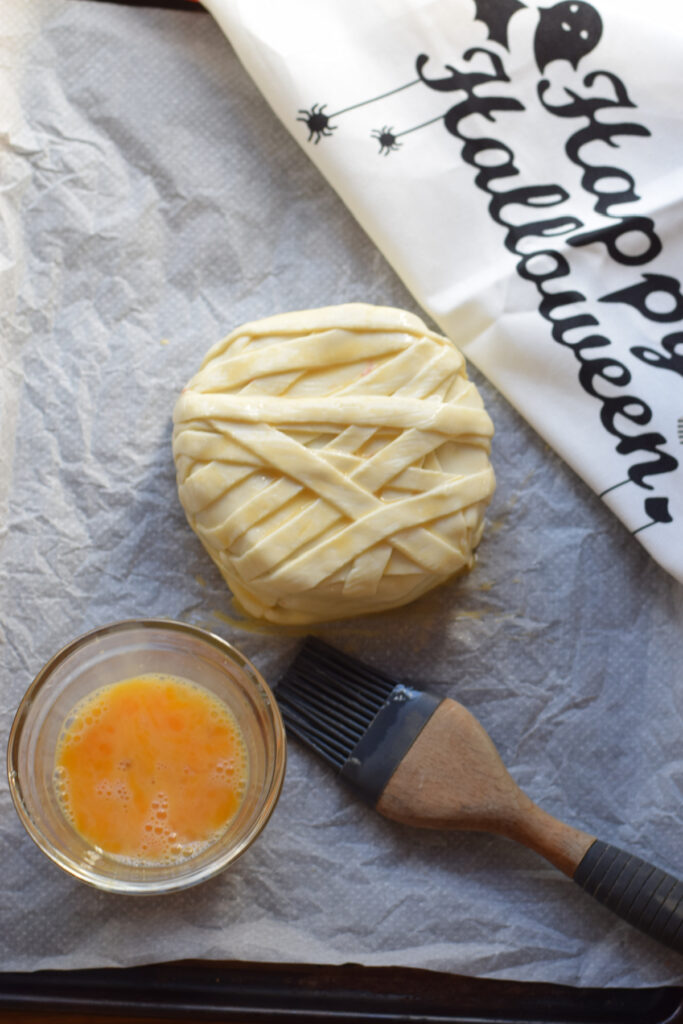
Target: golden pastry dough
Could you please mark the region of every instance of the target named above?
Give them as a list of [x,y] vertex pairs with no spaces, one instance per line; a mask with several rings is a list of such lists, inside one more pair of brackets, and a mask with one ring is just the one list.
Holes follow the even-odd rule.
[[418,317],[398,309],[352,304],[275,316],[242,326],[212,348],[175,407],[173,447],[180,499],[189,521],[241,605],[251,615],[284,624],[309,623],[380,611],[407,603],[470,564],[482,532],[484,511],[496,485],[488,457],[493,427],[475,386],[467,378],[462,355],[447,339],[428,330]]

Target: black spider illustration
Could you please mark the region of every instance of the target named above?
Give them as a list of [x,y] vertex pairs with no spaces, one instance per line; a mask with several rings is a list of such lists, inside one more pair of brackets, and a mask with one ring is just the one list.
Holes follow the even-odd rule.
[[330,117],[334,115],[326,115],[324,112],[326,105],[313,104],[310,110],[301,109],[297,112],[303,116],[297,117],[297,121],[301,121],[305,123],[309,130],[308,142],[315,136],[315,144],[317,144],[323,136],[330,137],[337,126],[330,124]]
[[381,130],[377,129],[371,132],[371,136],[379,141],[380,145],[379,153],[386,156],[392,151],[396,150],[401,147],[401,143],[397,142],[397,137],[392,128],[385,126]]

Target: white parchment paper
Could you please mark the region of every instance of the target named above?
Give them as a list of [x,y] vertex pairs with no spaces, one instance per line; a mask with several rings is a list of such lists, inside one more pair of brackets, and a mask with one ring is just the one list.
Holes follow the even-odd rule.
[[[62,644],[97,624],[137,615],[169,616],[209,627],[241,648],[273,683],[294,652],[302,633],[245,623],[186,522],[176,496],[170,445],[172,407],[209,345],[239,323],[278,311],[357,300],[397,305],[421,312],[324,180],[268,109],[210,16],[65,0],[5,0],[0,17],[0,230],[0,729],[4,746],[18,701],[35,673]],[[468,576],[393,614],[326,625],[318,635],[398,676],[463,701],[487,727],[515,778],[549,812],[681,874],[683,590],[631,538],[620,523],[473,369],[496,427],[493,457],[499,483],[476,567]],[[134,964],[186,957],[422,966],[474,975],[586,985],[657,985],[683,982],[682,961],[612,916],[532,852],[491,836],[416,832],[385,821],[356,801],[310,753],[292,744],[283,796],[264,835],[228,873],[186,894],[137,901],[104,895],[70,880],[33,846],[14,813],[5,781],[0,785],[0,965],[5,971]]]

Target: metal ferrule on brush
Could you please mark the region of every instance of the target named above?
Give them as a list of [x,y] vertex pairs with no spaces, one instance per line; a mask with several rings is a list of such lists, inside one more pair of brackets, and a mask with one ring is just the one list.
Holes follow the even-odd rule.
[[395,682],[385,675],[313,638],[309,637],[275,692],[287,729],[312,747],[374,807],[394,772],[441,701],[432,695]]

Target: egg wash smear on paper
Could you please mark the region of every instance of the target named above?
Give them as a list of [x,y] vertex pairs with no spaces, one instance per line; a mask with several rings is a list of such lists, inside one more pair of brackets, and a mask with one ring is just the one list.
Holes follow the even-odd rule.
[[178,677],[152,674],[130,678],[98,689],[77,704],[64,723],[55,758],[55,788],[64,815],[90,845],[133,863],[173,863],[195,855],[218,839],[238,812],[246,785],[248,766],[245,747],[237,722],[228,707],[211,692]]

